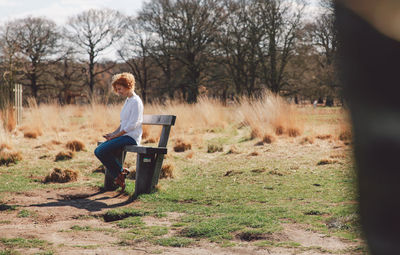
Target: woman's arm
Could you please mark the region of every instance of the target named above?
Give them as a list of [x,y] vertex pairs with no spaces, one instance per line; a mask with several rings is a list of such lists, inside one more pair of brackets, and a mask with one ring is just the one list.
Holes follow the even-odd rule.
[[115,134],[110,134],[110,136],[106,137],[104,137],[108,140],[110,140],[124,135],[125,134],[127,133],[123,130]]
[[120,131],[121,126],[119,126],[116,130],[110,133],[105,134],[107,135],[102,136],[108,140],[112,139],[111,137],[116,135],[121,132]]

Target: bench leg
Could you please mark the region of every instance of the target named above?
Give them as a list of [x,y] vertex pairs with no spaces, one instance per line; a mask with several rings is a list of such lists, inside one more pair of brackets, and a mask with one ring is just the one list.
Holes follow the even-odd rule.
[[[105,169],[104,188],[105,190],[110,191],[116,190],[119,187],[114,183],[114,179],[111,175],[108,169]],[[116,151],[115,155],[122,166],[123,166],[126,155],[126,151],[125,150],[121,150],[117,152]]]
[[134,196],[135,198],[139,196],[141,194],[147,194],[151,192],[152,190],[152,183],[155,167],[155,154],[142,154],[138,153],[137,155],[136,172],[136,177],[135,192]]

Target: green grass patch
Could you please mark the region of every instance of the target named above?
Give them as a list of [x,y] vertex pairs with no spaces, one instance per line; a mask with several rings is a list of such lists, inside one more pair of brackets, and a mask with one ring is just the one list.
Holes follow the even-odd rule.
[[121,228],[130,228],[139,226],[143,226],[144,224],[143,220],[142,220],[141,216],[133,216],[126,218],[122,220],[117,223],[117,226]]
[[92,228],[89,226],[84,226],[74,225],[69,229],[76,231],[92,231]]
[[13,238],[0,238],[0,243],[1,243],[8,248],[44,248],[50,244],[47,241],[36,239]]
[[19,211],[17,215],[18,218],[25,218],[33,216],[37,215],[36,214],[35,212],[32,212],[28,210],[22,209],[24,210]]
[[162,246],[177,247],[186,247],[192,244],[193,244],[194,241],[192,239],[180,237],[170,237],[168,238],[164,238],[158,239],[154,242],[157,244]]

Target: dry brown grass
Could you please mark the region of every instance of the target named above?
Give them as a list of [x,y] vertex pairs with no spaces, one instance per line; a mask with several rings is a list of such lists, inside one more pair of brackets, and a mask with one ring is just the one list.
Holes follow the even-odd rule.
[[227,154],[240,154],[240,152],[236,146],[234,145],[232,145],[228,151]]
[[[209,140],[209,136],[203,136],[207,129],[214,134],[208,134],[212,137],[217,135],[228,127],[238,127],[243,129],[238,131],[239,135],[247,136],[248,133],[252,139],[263,140],[267,134],[271,134],[272,139],[258,142],[264,144],[289,137],[295,137],[305,133],[310,137],[314,137],[319,134],[330,135],[336,140],[343,139],[346,144],[351,136],[341,131],[349,130],[346,118],[340,109],[315,109],[295,106],[289,104],[283,99],[278,96],[266,93],[261,101],[256,101],[243,98],[232,104],[224,105],[215,100],[202,97],[197,104],[188,104],[176,102],[168,102],[164,104],[145,105],[145,114],[173,114],[177,116],[176,124],[171,130],[170,140],[173,144],[174,150],[180,152],[189,150],[194,146],[199,149],[204,149],[207,145],[203,140]],[[25,108],[22,126],[19,130],[28,137],[34,137],[44,144],[54,139],[53,145],[57,145],[61,140],[64,144],[71,137],[75,138],[87,146],[91,146],[102,140],[102,135],[115,130],[119,123],[119,114],[123,104],[105,105],[94,103],[82,106],[70,105],[62,107],[56,104],[42,104],[38,106],[34,100],[29,100],[29,107]],[[143,125],[143,143],[156,143],[161,127]],[[0,130],[0,142],[4,141],[3,137],[11,141],[11,135],[4,127],[3,121]],[[337,115],[336,119],[327,119],[327,114]],[[19,135],[20,133],[17,129],[12,135]],[[194,154],[184,154],[189,158]],[[313,143],[310,138],[306,143]]]
[[149,134],[149,126],[147,125],[143,125],[142,128],[142,138],[143,140],[147,138],[148,138]]
[[12,148],[12,146],[10,144],[6,143],[1,143],[0,146],[0,151],[5,150],[3,149],[11,150]]
[[23,133],[25,138],[34,139],[35,139],[43,134],[42,133],[40,130],[30,130],[28,131],[24,131]]
[[252,152],[248,155],[251,156],[258,156],[259,154],[259,152],[255,151]]
[[192,146],[191,145],[190,143],[186,142],[181,139],[177,139],[175,142],[174,146],[173,148],[175,152],[183,152],[187,150],[190,150]]
[[278,125],[279,126],[275,127],[275,134],[279,136],[284,134],[284,130],[285,131],[283,127],[284,126]]
[[22,160],[22,156],[20,152],[9,150],[8,148],[4,148],[0,150],[0,165],[4,165],[8,166],[11,164],[16,164],[17,162]]
[[164,163],[162,166],[161,172],[160,175],[160,179],[167,178],[172,178],[176,177],[174,175],[174,168],[175,168],[173,164],[169,163]]
[[321,165],[334,164],[338,162],[337,160],[327,159],[324,159],[320,160],[317,164],[317,165]]
[[299,128],[293,127],[289,127],[291,128],[288,128],[287,132],[289,137],[296,137],[300,135],[301,134],[301,130],[300,132]]
[[342,130],[339,135],[338,138],[340,140],[345,142],[353,140],[352,139],[352,135],[350,130]]
[[223,150],[223,146],[219,144],[208,144],[207,149],[207,153],[222,152]]
[[193,151],[189,151],[186,155],[185,158],[190,159],[192,159],[194,155],[194,152]]
[[50,173],[44,178],[43,182],[46,183],[52,182],[59,183],[63,183],[75,181],[78,179],[78,175],[79,175],[78,171],[69,169],[65,169],[63,170],[58,168],[54,168],[51,173]]
[[85,145],[82,141],[76,140],[72,140],[74,141],[68,141],[66,144],[66,148],[72,151],[76,151],[78,152],[86,149]]
[[323,140],[331,139],[332,137],[332,135],[330,134],[321,134],[314,136],[318,139]]
[[251,127],[250,139],[260,138],[262,135],[262,133],[259,127],[257,127],[251,126],[250,129]]
[[56,156],[55,161],[59,161],[72,159],[75,155],[73,151],[63,151],[59,152]]
[[308,137],[303,137],[300,141],[299,143],[302,145],[308,144],[312,144],[314,143],[314,139],[315,138],[311,137],[306,136]]
[[3,127],[9,132],[13,131],[15,129],[16,125],[15,112],[12,106],[9,106],[0,112],[0,119],[3,124]]
[[257,137],[261,138],[263,134],[270,133],[274,133],[279,136],[288,133],[289,136],[296,136],[300,134],[302,129],[302,120],[297,117],[298,113],[295,107],[289,104],[280,97],[270,93],[265,93],[263,96],[263,100],[259,101],[255,101],[243,99],[240,104],[236,105],[238,109],[238,116],[243,119],[239,119],[239,123],[243,123],[251,128],[251,138]]
[[51,140],[51,142],[50,143],[54,145],[58,145],[62,144],[60,141],[56,140]]
[[274,142],[275,140],[275,139],[272,135],[268,134],[265,134],[263,137],[262,142],[265,143],[270,144]]
[[143,144],[152,143],[157,143],[158,139],[156,138],[151,137],[149,138],[144,140],[143,143]]

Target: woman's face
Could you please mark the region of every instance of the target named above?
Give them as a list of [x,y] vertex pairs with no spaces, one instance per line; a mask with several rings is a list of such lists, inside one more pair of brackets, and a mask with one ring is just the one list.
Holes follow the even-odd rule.
[[121,85],[117,84],[115,86],[116,91],[120,96],[124,97],[128,97],[130,92],[131,91],[127,88]]

